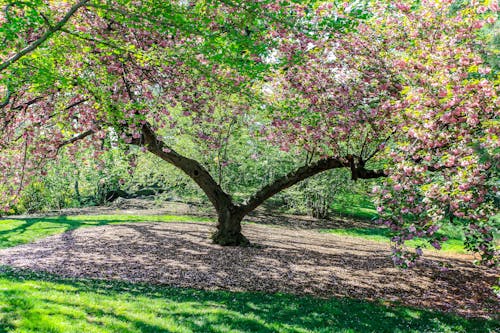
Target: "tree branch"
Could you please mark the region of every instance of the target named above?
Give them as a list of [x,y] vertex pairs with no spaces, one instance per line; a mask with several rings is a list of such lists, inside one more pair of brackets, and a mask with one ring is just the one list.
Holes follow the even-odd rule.
[[45,33],[32,43],[2,63],[0,65],[0,72],[7,68],[14,63],[24,56],[32,52],[42,44],[48,39],[56,32],[60,30],[70,19],[76,12],[80,8],[84,6],[89,0],[82,0],[75,4],[70,9],[62,19],[54,26],[49,28]]
[[10,89],[7,88],[6,95],[3,101],[1,102],[0,103],[0,109],[2,109],[8,105],[10,103],[11,93]]
[[46,96],[38,96],[20,105],[14,106],[13,105],[12,110],[21,110],[25,109],[34,104],[46,98]]
[[365,169],[364,164],[359,164],[351,163],[351,160],[354,161],[354,157],[349,156],[348,160],[334,157],[322,159],[312,164],[303,166],[274,181],[274,182],[263,187],[250,198],[247,201],[242,207],[245,214],[249,213],[256,208],[266,200],[283,190],[292,186],[304,180],[317,174],[328,170],[340,168],[351,168],[352,176],[353,179],[365,179],[385,177],[385,173],[381,170],[369,170]]
[[197,161],[183,156],[173,150],[157,137],[149,124],[145,124],[142,128],[142,138],[132,142],[133,144],[145,146],[147,150],[159,157],[165,161],[170,163],[180,169],[197,183],[197,184],[204,192],[217,211],[225,209],[232,209],[236,208],[233,203],[231,197],[226,193],[223,190],[206,169]]
[[93,130],[88,130],[71,138],[62,142],[57,146],[56,153],[55,155],[57,155],[60,149],[67,145],[71,144],[75,142],[83,139],[95,133]]
[[342,168],[349,165],[337,158],[322,159],[312,164],[303,166],[278,179],[262,188],[251,197],[247,201],[243,206],[244,213],[248,213],[256,208],[266,200],[283,190],[294,185],[299,182],[321,172],[336,168]]
[[216,182],[207,170],[197,161],[183,156],[171,149],[161,140],[156,135],[149,124],[145,124],[142,128],[142,137],[139,139],[133,139],[132,144],[143,146],[150,152],[180,169],[195,181],[218,211],[226,209],[230,209],[243,215],[247,214],[256,208],[266,200],[279,192],[321,172],[337,168],[351,168],[353,179],[367,179],[385,177],[385,173],[381,170],[366,170],[364,163],[351,163],[356,160],[351,156],[344,158],[340,158],[332,157],[320,160],[312,164],[303,166],[265,186],[257,192],[243,205],[235,205],[230,195],[224,192],[220,185]]

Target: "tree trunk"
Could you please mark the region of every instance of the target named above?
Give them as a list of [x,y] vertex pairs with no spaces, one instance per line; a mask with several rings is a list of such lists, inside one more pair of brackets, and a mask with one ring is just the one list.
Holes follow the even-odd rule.
[[357,165],[351,155],[346,159],[335,157],[325,158],[299,168],[273,181],[259,190],[242,205],[235,205],[230,195],[225,192],[200,162],[182,155],[173,150],[157,136],[149,123],[142,126],[142,135],[140,139],[132,139],[132,144],[146,147],[149,151],[169,163],[177,167],[190,177],[204,192],[217,211],[218,217],[217,231],[212,236],[214,243],[225,246],[242,246],[249,245],[249,241],[241,232],[241,222],[244,216],[252,211],[269,198],[283,190],[319,173],[330,169],[351,167],[354,179],[385,177],[383,170],[368,170],[364,168],[364,161],[360,161]]
[[223,208],[218,211],[218,219],[217,230],[212,236],[214,243],[224,246],[246,246],[250,244],[248,240],[241,232],[241,222],[245,214],[239,209],[233,206],[234,207],[227,207]]

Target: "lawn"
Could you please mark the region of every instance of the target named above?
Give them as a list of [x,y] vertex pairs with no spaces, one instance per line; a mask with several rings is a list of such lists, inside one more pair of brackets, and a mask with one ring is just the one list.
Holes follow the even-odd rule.
[[[372,220],[377,219],[378,215],[374,205],[368,196],[355,193],[344,193],[338,196],[331,206],[332,212],[336,214],[364,220]],[[322,232],[358,237],[375,241],[389,243],[392,236],[390,228],[378,227],[373,228],[339,228],[322,230]],[[447,221],[443,221],[442,225],[437,234],[441,236],[445,236],[449,239],[442,243],[442,251],[458,253],[467,253],[464,244],[464,238],[459,227],[451,225]],[[427,241],[422,239],[414,239],[416,240],[406,241],[406,246],[415,247],[419,246],[423,248],[433,249]],[[500,225],[500,213],[490,218],[494,221],[493,225]],[[497,241],[500,237],[499,232],[495,232],[494,236]]]
[[[391,230],[387,228],[353,228],[347,229],[340,228],[336,229],[327,229],[321,230],[321,232],[358,237],[375,241],[389,243],[392,236]],[[442,243],[442,247],[441,251],[457,253],[467,253],[467,252],[464,246],[464,242],[460,235],[455,235],[453,231],[449,228],[446,227],[437,234],[444,236],[448,236],[448,240]],[[405,242],[407,246],[414,247],[421,246],[419,247],[433,249],[427,241],[423,239],[416,239]]]
[[[382,302],[373,302],[343,298],[320,299],[311,297],[298,297],[293,295],[219,291],[204,291],[142,284],[76,279],[65,279],[52,275],[13,270],[7,267],[0,267],[0,332],[78,333],[83,332],[293,332],[494,332],[500,330],[500,322],[480,319],[468,319],[435,311],[404,307]],[[62,232],[79,228],[131,222],[180,222],[185,221],[208,222],[212,219],[186,216],[128,215],[101,215],[97,216],[71,216],[36,218],[20,218],[0,220],[0,248],[10,247]],[[383,229],[338,229],[331,232],[372,239],[386,242],[389,236]]]
[[500,329],[499,322],[477,319],[469,319],[423,310],[348,299],[319,299],[280,294],[267,295],[260,293],[214,291],[204,291],[147,285],[89,280],[67,280],[52,276],[1,268],[0,273],[0,332],[76,333],[107,332],[263,332],[441,332],[493,332]]
[[370,197],[366,195],[357,193],[341,193],[335,197],[335,200],[330,204],[330,208],[334,214],[353,217],[360,219],[366,219],[368,220],[376,218],[378,214],[372,201]]

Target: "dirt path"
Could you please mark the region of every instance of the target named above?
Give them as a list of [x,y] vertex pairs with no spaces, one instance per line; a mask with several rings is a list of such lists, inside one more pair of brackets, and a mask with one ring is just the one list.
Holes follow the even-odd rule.
[[[394,268],[389,257],[388,245],[357,238],[319,233],[314,231],[250,224],[244,225],[244,233],[256,246],[247,248],[225,248],[212,244],[208,238],[214,226],[206,223],[137,223],[79,229],[32,243],[0,251],[0,264],[4,264],[54,273],[66,276],[127,280],[208,289],[244,290],[306,294],[324,297],[341,296],[374,300],[379,299],[420,307],[429,307],[468,316],[491,316],[500,311],[498,299],[491,290],[499,274],[499,270],[487,270],[473,266],[470,257],[462,256],[429,255],[425,261],[413,270],[404,271]],[[444,261],[453,266],[447,271],[441,271],[436,267],[438,261]]]

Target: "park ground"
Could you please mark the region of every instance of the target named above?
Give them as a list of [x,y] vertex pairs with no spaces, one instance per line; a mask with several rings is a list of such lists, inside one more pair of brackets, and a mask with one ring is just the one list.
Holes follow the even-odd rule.
[[253,244],[249,247],[221,247],[211,243],[209,237],[214,228],[214,218],[210,213],[185,204],[173,204],[144,210],[144,202],[125,200],[106,207],[71,210],[38,216],[20,216],[0,219],[0,332],[321,332],[500,332],[498,295],[494,287],[498,282],[499,270],[482,268],[472,265],[474,258],[465,252],[458,236],[451,235],[443,253],[426,249],[426,258],[411,270],[396,269],[390,260],[389,233],[365,219],[354,215],[321,220],[260,210],[245,220],[243,231]]

